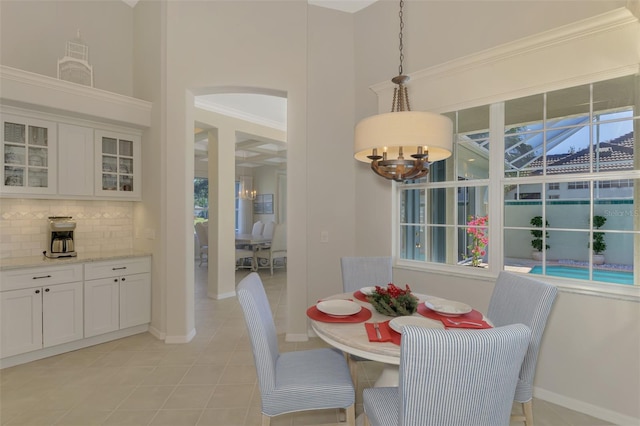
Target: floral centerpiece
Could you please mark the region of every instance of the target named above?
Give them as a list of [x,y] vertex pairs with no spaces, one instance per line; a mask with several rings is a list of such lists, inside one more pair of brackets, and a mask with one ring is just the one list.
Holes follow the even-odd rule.
[[375,291],[367,296],[368,302],[372,304],[376,311],[387,316],[402,316],[411,315],[416,312],[418,305],[418,298],[413,295],[408,285],[403,289],[396,287],[393,283],[389,283],[387,287],[375,286]]

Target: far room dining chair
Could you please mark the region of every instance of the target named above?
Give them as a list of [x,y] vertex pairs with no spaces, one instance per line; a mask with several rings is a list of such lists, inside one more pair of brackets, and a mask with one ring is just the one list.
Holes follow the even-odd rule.
[[265,224],[262,232],[262,236],[265,238],[270,239],[273,237],[273,233],[276,225],[276,221],[270,221]]
[[[378,285],[385,286],[392,282],[392,256],[384,257],[341,257],[341,263],[342,283],[344,292],[355,292],[361,288]],[[357,388],[357,362],[366,360],[354,355],[348,355],[348,360],[354,383]]]
[[261,399],[262,425],[269,426],[271,417],[287,413],[312,410],[337,409],[346,409],[346,421],[351,426],[355,425],[355,392],[347,364],[342,354],[334,349],[324,348],[280,353],[275,325],[269,303],[261,280],[258,274],[254,272],[244,278],[237,286],[237,295],[245,317],[256,369]]
[[[269,247],[263,248],[261,246],[257,253],[258,261],[259,266],[264,263],[260,260],[266,259],[269,265],[271,274],[272,276],[276,259],[283,259],[283,267],[286,268],[287,258],[287,245],[286,224],[276,224],[273,233],[272,240]],[[265,257],[265,252],[268,256],[268,258]]]
[[457,329],[433,329],[408,325],[403,327],[402,333],[398,387],[367,388],[363,392],[363,402],[365,414],[365,425],[384,426],[446,426],[450,425],[499,426],[508,426],[519,371],[529,343],[531,332],[527,326],[520,324],[481,330]]
[[261,221],[256,221],[253,225],[251,234],[254,236],[262,236],[263,231],[264,227],[264,223]]
[[534,380],[538,355],[541,341],[552,306],[557,295],[557,287],[524,275],[505,271],[500,271],[490,301],[487,316],[495,326],[501,326],[518,323],[527,325],[532,331],[530,343],[519,376],[518,384],[515,392],[514,401],[522,404],[523,415],[512,416],[513,421],[524,421],[526,426],[533,426],[533,411],[532,404]]
[[206,257],[208,263],[208,228],[203,222],[199,222],[194,225],[196,234],[198,241],[198,245],[199,257],[200,261],[199,266],[201,266],[205,257]]

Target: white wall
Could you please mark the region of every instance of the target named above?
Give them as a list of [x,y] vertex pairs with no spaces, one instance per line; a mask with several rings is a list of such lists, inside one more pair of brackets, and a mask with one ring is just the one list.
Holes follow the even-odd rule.
[[93,67],[94,87],[129,96],[133,95],[133,10],[122,1],[1,1],[0,6],[0,62],[4,65],[56,78],[57,74],[57,61],[65,56],[66,42],[76,37],[77,31],[80,30],[82,40],[89,48],[89,62]]

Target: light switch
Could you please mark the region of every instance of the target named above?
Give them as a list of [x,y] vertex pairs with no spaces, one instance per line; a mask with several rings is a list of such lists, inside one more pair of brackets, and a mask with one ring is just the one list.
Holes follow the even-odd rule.
[[329,242],[329,238],[328,231],[324,230],[326,231],[321,231],[320,238],[320,242],[323,243],[327,243]]

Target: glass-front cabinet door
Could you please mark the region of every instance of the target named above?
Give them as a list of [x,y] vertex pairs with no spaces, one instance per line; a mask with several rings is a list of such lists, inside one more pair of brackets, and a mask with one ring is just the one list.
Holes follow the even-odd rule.
[[57,138],[56,123],[38,119],[2,114],[2,193],[13,194],[56,194],[56,146]]
[[141,194],[141,178],[140,161],[141,149],[139,136],[102,131],[96,131],[96,144],[95,148],[96,156],[96,195],[124,197],[139,198]]

